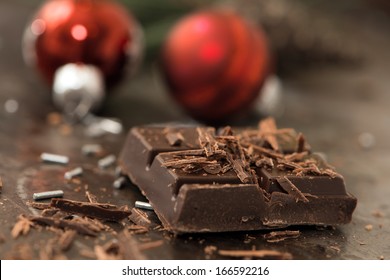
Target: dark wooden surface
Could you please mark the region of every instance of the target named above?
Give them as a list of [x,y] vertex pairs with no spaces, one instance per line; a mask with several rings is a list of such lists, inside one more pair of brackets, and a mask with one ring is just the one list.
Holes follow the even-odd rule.
[[[389,33],[390,17],[376,7],[357,0],[352,10],[338,9],[337,4],[326,8],[324,13],[332,16],[335,24],[349,42],[356,46],[363,60],[358,65],[300,68],[292,74],[283,77],[283,113],[278,115],[277,120],[280,127],[293,127],[306,135],[314,150],[324,152],[329,160],[346,179],[348,190],[358,198],[358,205],[351,224],[330,228],[300,227],[300,237],[276,243],[268,243],[263,237],[264,232],[259,232],[188,235],[175,238],[164,232],[152,231],[143,235],[136,235],[137,245],[149,240],[163,240],[163,245],[143,252],[147,259],[205,259],[204,248],[209,245],[214,245],[220,249],[268,249],[291,253],[294,259],[369,259],[390,258],[390,102],[390,38]],[[86,201],[84,194],[87,189],[97,196],[99,201],[132,206],[134,201],[143,198],[134,185],[118,190],[111,188],[114,177],[114,167],[103,171],[97,168],[97,157],[88,158],[82,155],[80,149],[85,143],[100,143],[104,148],[106,154],[119,154],[125,135],[109,135],[96,139],[85,136],[83,127],[75,126],[68,132],[65,127],[49,125],[46,115],[55,110],[52,106],[48,89],[37,76],[35,72],[25,66],[21,56],[21,38],[25,23],[39,1],[1,0],[0,5],[0,175],[4,183],[0,197],[0,259],[22,258],[37,259],[44,257],[42,250],[55,233],[45,230],[32,229],[28,235],[12,239],[11,232],[19,214],[32,215],[38,212],[27,206],[26,202],[31,200],[34,192],[63,188],[66,198]],[[102,114],[121,118],[127,129],[134,125],[174,121],[185,122],[189,121],[168,98],[153,66],[147,66],[133,79],[124,81],[107,101]],[[63,255],[69,259],[83,259],[87,257],[79,252],[86,249],[92,251],[96,244],[103,244],[116,237],[111,233],[103,233],[96,238],[77,237],[70,250]],[[43,151],[68,155],[71,161],[67,166],[47,165],[39,162],[39,156]],[[86,170],[79,182],[67,182],[62,178],[65,171],[76,166],[83,166]],[[376,140],[371,147],[365,148],[359,143],[359,137],[366,132]],[[10,99],[18,100],[19,108],[16,113],[5,112],[4,103]],[[254,115],[240,124],[255,124],[260,116]],[[118,233],[126,223],[110,224]],[[372,225],[372,230],[367,230],[366,225]],[[213,254],[210,258],[222,258]],[[350,4],[354,1],[339,1]],[[379,218],[374,212],[382,214]]]

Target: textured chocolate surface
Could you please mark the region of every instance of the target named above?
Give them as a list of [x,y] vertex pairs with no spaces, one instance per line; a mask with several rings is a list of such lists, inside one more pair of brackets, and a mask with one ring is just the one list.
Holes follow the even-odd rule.
[[[176,232],[211,232],[253,230],[286,227],[290,225],[334,225],[349,223],[357,201],[352,195],[347,193],[343,177],[317,155],[311,152],[310,148],[303,136],[292,129],[277,129],[273,119],[264,119],[257,129],[238,129],[234,132],[229,126],[217,131],[209,127],[137,127],[130,131],[119,160],[122,169],[147,197],[164,226],[169,230]],[[172,141],[172,135],[179,135],[180,141]]]

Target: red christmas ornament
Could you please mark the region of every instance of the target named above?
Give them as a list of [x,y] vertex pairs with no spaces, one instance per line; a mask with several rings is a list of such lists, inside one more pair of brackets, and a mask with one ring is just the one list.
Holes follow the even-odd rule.
[[266,37],[260,28],[251,24],[232,11],[222,11],[212,10],[198,12],[188,16],[178,22],[168,36],[162,51],[162,71],[172,94],[174,98],[193,118],[208,122],[219,122],[233,118],[247,110],[258,95],[262,85],[269,71],[270,57],[268,50]]
[[24,55],[28,63],[34,64],[49,84],[53,84],[54,102],[70,114],[74,113],[81,114],[80,107],[84,107],[84,111],[98,107],[104,96],[104,86],[114,84],[122,74],[126,64],[130,63],[130,68],[134,67],[140,55],[142,34],[139,26],[135,19],[122,7],[112,1],[102,0],[52,0],[46,2],[38,11],[31,22],[27,27],[24,38]]

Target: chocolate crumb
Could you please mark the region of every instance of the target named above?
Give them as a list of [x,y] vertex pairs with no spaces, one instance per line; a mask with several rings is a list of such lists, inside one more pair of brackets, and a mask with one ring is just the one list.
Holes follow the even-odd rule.
[[290,253],[286,252],[281,252],[273,250],[218,250],[218,254],[222,256],[228,257],[245,258],[266,259],[275,259],[286,260],[290,260],[292,259],[292,255]]
[[367,224],[364,228],[366,229],[364,230],[371,231],[372,231],[373,227],[373,225],[371,224]]
[[379,210],[374,210],[371,214],[373,215],[371,216],[378,218],[382,218],[384,217],[384,213]]
[[212,255],[219,249],[215,246],[213,245],[209,245],[204,248],[204,253],[207,255]]

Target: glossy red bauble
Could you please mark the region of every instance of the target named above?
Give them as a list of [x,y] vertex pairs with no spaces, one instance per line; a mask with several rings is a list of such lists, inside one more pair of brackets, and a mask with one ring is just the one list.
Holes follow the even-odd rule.
[[24,52],[26,59],[34,63],[49,83],[53,82],[55,71],[62,66],[69,63],[80,63],[97,66],[101,71],[107,82],[112,82],[118,80],[126,63],[137,59],[140,51],[140,44],[138,36],[138,24],[130,14],[122,7],[110,0],[52,0],[46,2],[39,10],[27,28],[24,41]]
[[248,110],[260,91],[262,85],[269,71],[270,58],[265,35],[259,27],[251,24],[232,11],[225,11],[212,10],[198,12],[188,16],[178,22],[168,36],[162,51],[162,63],[161,67],[164,77],[175,100],[194,118],[208,122],[220,122],[228,119],[232,119]]

